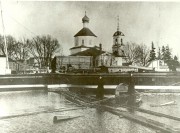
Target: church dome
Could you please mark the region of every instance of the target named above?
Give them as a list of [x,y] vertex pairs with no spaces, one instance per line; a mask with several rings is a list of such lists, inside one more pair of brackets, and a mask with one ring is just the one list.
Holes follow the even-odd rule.
[[83,24],[85,22],[89,22],[89,18],[85,15],[82,19]]
[[121,31],[117,31],[112,35],[115,36],[125,36]]

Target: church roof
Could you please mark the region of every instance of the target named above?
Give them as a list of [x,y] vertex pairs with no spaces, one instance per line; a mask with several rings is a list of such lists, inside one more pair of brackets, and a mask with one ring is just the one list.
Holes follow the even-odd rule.
[[102,51],[98,49],[95,47],[91,48],[90,48],[86,50],[70,55],[73,56],[95,56],[93,57],[103,54],[101,53],[105,53],[105,51]]
[[69,49],[72,50],[70,49],[82,48],[91,48],[83,45],[80,46],[76,46]]
[[81,29],[78,33],[74,35],[74,37],[79,36],[93,36],[98,37],[88,28],[85,27]]
[[115,36],[125,36],[121,31],[117,31],[112,35]]

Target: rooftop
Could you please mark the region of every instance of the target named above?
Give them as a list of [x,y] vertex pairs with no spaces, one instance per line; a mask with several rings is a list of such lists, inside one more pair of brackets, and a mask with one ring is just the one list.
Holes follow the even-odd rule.
[[112,35],[115,36],[125,36],[121,31],[117,31]]
[[102,54],[106,52],[104,51],[102,51],[96,48],[97,47],[94,47],[90,48],[86,50],[70,55],[73,56],[97,56]]
[[70,50],[78,48],[91,48],[83,45],[80,46],[78,46],[70,48]]
[[81,29],[78,33],[74,35],[74,37],[81,36],[93,36],[98,37],[88,28],[85,27]]

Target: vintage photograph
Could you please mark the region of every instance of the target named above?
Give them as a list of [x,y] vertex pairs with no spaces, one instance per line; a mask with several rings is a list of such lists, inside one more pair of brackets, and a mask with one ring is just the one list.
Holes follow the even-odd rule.
[[85,1],[30,1],[12,0],[8,1],[0,0],[0,133],[180,133],[180,35],[180,2],[176,1]]

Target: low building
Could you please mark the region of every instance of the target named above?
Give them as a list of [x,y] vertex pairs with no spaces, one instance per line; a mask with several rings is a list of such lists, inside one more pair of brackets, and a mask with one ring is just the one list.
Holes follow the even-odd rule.
[[11,69],[8,69],[7,65],[9,65],[9,61],[8,63],[5,55],[0,55],[0,65],[1,63],[0,71],[0,75],[12,74],[11,73]]
[[8,59],[9,63],[9,69],[11,69],[11,74],[16,74],[17,73],[18,63],[12,59],[10,58]]
[[0,55],[0,65],[1,63],[0,71],[0,75],[5,75],[6,73],[6,56],[2,55]]
[[138,72],[138,68],[127,66],[109,66],[108,69],[109,73],[113,73],[126,72]]
[[56,56],[56,70],[58,70],[58,71],[63,68],[63,69],[67,70],[69,66],[70,67],[73,67],[75,69],[90,69],[88,68],[92,67],[92,57],[90,56]]
[[40,68],[38,61],[35,57],[31,57],[26,61],[27,63],[27,64],[33,68]]
[[147,66],[148,68],[152,68],[154,71],[163,72],[168,72],[169,70],[168,65],[163,61],[165,60],[154,60],[150,62]]

